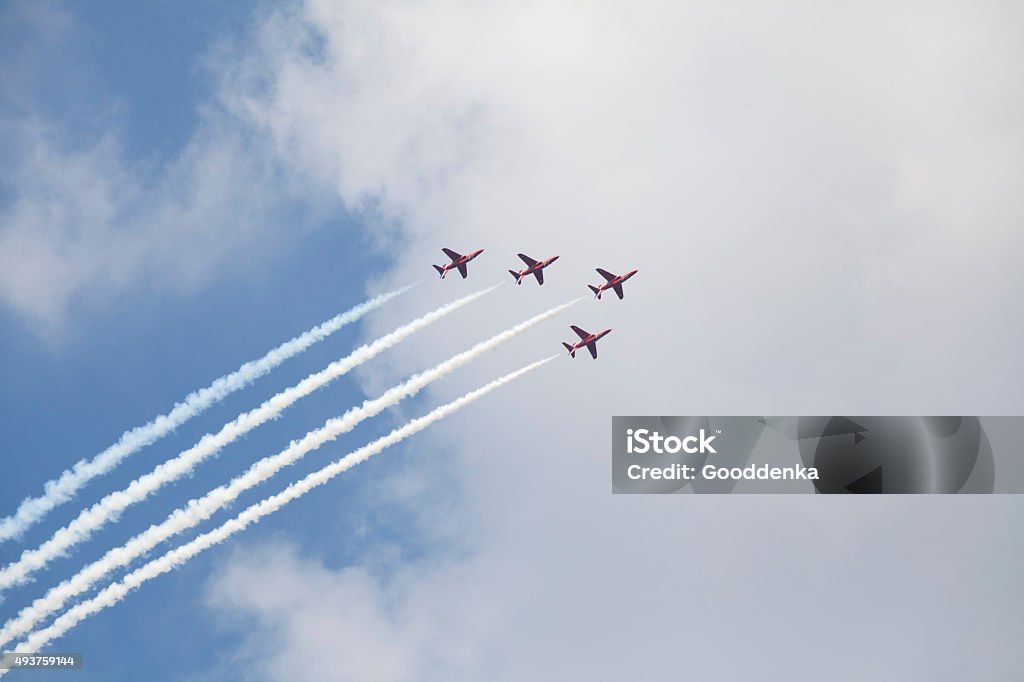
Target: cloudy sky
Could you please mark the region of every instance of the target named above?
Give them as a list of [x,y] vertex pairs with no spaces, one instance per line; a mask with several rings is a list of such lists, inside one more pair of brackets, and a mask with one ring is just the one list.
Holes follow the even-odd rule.
[[[570,325],[612,329],[598,360],[561,358],[343,477],[78,626],[53,648],[86,653],[83,680],[122,679],[151,666],[150,679],[225,680],[709,679],[1016,681],[1024,665],[1022,503],[1012,497],[847,499],[610,495],[608,435],[613,414],[1022,414],[1024,254],[1024,8],[1014,2],[466,2],[459,0],[344,2],[301,3],[6,4],[0,10],[0,441],[2,514],[80,458],[91,456],[213,378],[371,295],[422,279],[417,288],[216,407],[83,491],[74,506],[94,502],[350,348],[457,296],[503,280],[506,285],[252,433],[0,602],[2,620],[109,548],[353,404],[537,312],[584,294],[596,268],[639,271],[622,300],[585,301],[250,492],[232,512],[446,400],[560,348]],[[466,279],[435,281],[443,247],[485,250]],[[64,507],[18,542],[0,544],[3,564],[42,541],[74,515]],[[542,287],[510,281],[520,250],[537,258],[559,254]]]

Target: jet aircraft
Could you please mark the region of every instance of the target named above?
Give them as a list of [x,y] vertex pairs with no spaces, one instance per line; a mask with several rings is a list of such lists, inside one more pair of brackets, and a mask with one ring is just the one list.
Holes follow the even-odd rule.
[[557,260],[559,256],[555,256],[544,260],[538,261],[521,253],[517,256],[525,263],[527,267],[520,271],[509,270],[508,272],[516,279],[516,283],[520,284],[526,276],[533,274],[536,278],[539,285],[543,285],[544,281],[542,270]]
[[623,283],[637,273],[635,269],[622,276],[618,276],[600,268],[595,269],[607,281],[600,286],[587,285],[594,293],[597,299],[600,300],[602,292],[611,289],[615,292],[619,299],[623,299],[624,294],[622,286]]
[[577,350],[582,347],[586,347],[594,359],[598,358],[596,342],[613,330],[607,329],[596,334],[592,334],[572,324],[571,329],[580,337],[580,341],[574,344],[563,342],[563,346],[568,350],[570,356],[575,358]]
[[482,253],[483,249],[476,250],[466,255],[462,255],[448,248],[441,249],[452,261],[442,266],[437,265],[433,265],[434,269],[439,273],[441,279],[444,279],[448,271],[456,267],[460,273],[462,278],[466,278],[468,274],[467,263]]

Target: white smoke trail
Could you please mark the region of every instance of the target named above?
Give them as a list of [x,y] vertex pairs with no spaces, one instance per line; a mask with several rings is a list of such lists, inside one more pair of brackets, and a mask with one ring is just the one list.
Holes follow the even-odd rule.
[[0,519],[0,542],[19,537],[54,508],[72,499],[76,492],[93,479],[108,472],[133,453],[163,437],[192,418],[268,373],[286,360],[298,354],[395,297],[411,289],[413,284],[394,291],[378,296],[332,318],[270,351],[260,359],[243,364],[238,370],[217,379],[209,386],[191,393],[168,412],[143,425],[125,432],[117,442],[90,459],[81,459],[56,479],[46,482],[42,496],[24,498],[13,515]]
[[[415,434],[499,387],[560,356],[554,355],[510,373],[433,410],[425,416],[412,420],[403,426],[290,485],[284,490],[253,505],[219,527],[202,535],[129,573],[120,581],[112,584],[101,591],[93,598],[77,604],[60,616],[48,627],[33,633],[14,649],[23,652],[34,652],[61,636],[87,617],[119,602],[130,592],[150,580],[169,571],[209,548],[220,543],[313,489],[325,484],[338,475],[397,443]],[[323,434],[322,443],[331,440],[331,436]]]
[[25,582],[29,576],[52,560],[66,553],[69,548],[89,538],[96,530],[117,517],[127,507],[143,500],[164,485],[188,473],[199,463],[242,435],[280,414],[285,408],[389,348],[421,329],[494,290],[499,284],[466,296],[438,308],[378,339],[357,349],[345,358],[332,363],[325,369],[309,376],[297,384],[275,395],[256,408],[239,416],[224,426],[218,433],[205,435],[197,444],[158,466],[152,471],[131,482],[126,488],[108,495],[88,509],[83,510],[75,520],[59,530],[37,549],[24,551],[18,560],[0,570],[0,590]]
[[256,462],[244,474],[196,499],[190,500],[187,505],[171,513],[166,520],[137,535],[121,546],[110,550],[100,559],[88,565],[71,578],[59,584],[7,622],[0,631],[0,646],[29,631],[37,622],[63,607],[68,600],[88,590],[108,572],[127,565],[165,540],[200,523],[237,498],[240,494],[266,480],[283,468],[293,463],[323,443],[353,429],[356,425],[422,390],[426,386],[468,363],[483,354],[559,313],[579,301],[582,297],[535,316],[470,348],[390,389],[377,398],[367,401],[290,444],[284,451]]

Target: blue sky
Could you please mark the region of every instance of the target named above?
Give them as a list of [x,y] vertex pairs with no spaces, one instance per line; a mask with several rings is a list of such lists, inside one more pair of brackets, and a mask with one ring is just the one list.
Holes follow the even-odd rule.
[[[365,298],[360,282],[381,265],[385,255],[367,249],[351,219],[339,211],[302,239],[224,277],[198,295],[185,297],[146,289],[122,291],[114,305],[72,308],[59,338],[41,342],[11,309],[0,310],[0,431],[5,467],[0,496],[8,507],[81,457],[92,456],[114,441],[122,431],[159,415],[194,389]],[[210,92],[200,61],[216,40],[241,34],[255,7],[245,3],[176,5],[103,2],[88,8],[54,9],[70,26],[59,42],[44,51],[37,46],[41,9],[10,5],[2,14],[4,68],[22,69],[31,86],[15,94],[29,98],[33,112],[59,121],[64,135],[89,137],[97,131],[90,121],[76,121],[77,114],[94,115],[115,126],[127,158],[149,160],[157,165],[178,153],[196,125],[196,107]],[[60,641],[61,650],[87,652],[83,680],[127,679],[146,669],[148,679],[183,679],[219,665],[233,638],[212,621],[195,617],[202,601],[201,577],[218,558],[219,549],[174,573],[121,608],[112,610]],[[52,580],[64,578],[70,564],[96,558],[114,541],[123,540],[162,518],[184,500],[204,493],[213,481],[224,482],[246,463],[277,451],[291,439],[366,397],[350,379],[343,379],[233,446],[196,476],[176,484],[145,508],[127,515],[98,543],[91,543],[33,583],[7,593],[2,609],[5,619]],[[84,491],[76,502],[87,505],[144,473],[236,415],[346,353],[363,340],[357,325],[343,330],[143,452]],[[300,543],[314,542],[332,564],[350,559],[364,541],[332,542],[318,529],[354,525],[366,512],[352,512],[360,497],[351,480],[333,485],[249,531],[254,538],[283,532]],[[389,428],[386,418],[364,426],[287,474],[309,471]],[[7,543],[0,551],[5,564],[72,518],[65,506],[30,531],[23,542]],[[380,524],[365,542],[406,540],[384,517],[375,517]],[[61,673],[32,673],[39,679],[61,679]],[[234,511],[259,498],[256,494],[243,498]],[[304,221],[301,209],[284,218]],[[33,55],[27,63],[16,55]]]
[[[245,495],[218,520],[432,406],[560,348],[570,325],[611,329],[598,361],[561,359],[316,491],[77,626],[52,648],[87,654],[79,679],[274,680],[429,680],[612,679],[635,678],[641,659],[647,679],[748,680],[769,668],[809,682],[842,659],[849,682],[889,671],[894,679],[1009,679],[1021,669],[1020,502],[1013,498],[851,500],[734,497],[706,500],[608,494],[607,422],[615,414],[1002,414],[1024,412],[1021,359],[1024,143],[1022,62],[1019,7],[962,2],[933,7],[724,5],[720,3],[466,2],[305,2],[280,7],[245,3],[12,3],[0,12],[0,393],[0,497],[7,512],[70,464],[99,451],[210,380],[374,294],[422,279],[419,287],[297,357],[130,459],[16,541],[0,545],[4,564],[48,537],[73,514],[355,346],[463,293],[504,280],[505,286],[293,407],[137,508],[0,602],[4,619],[83,564],[357,402],[532,314],[585,293],[597,266],[616,272],[640,268],[622,300],[587,301],[477,361]],[[520,250],[537,258],[560,254],[543,287],[513,285],[506,273]],[[432,278],[441,248],[486,249],[465,280]]]

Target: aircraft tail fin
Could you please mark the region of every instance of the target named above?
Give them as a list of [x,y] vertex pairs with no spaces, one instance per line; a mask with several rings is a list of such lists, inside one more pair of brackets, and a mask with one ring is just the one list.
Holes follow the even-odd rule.
[[433,265],[433,268],[438,272],[442,279],[444,278],[445,272],[444,268],[441,268],[443,267],[437,265]]
[[513,270],[508,270],[508,271],[513,277],[517,282],[517,284],[521,284],[521,281],[519,273]]
[[571,357],[575,358],[575,350],[572,345],[564,342],[561,344],[566,348],[569,353]]
[[597,287],[592,285],[588,285],[588,287],[595,295],[597,299],[601,299],[601,290]]

